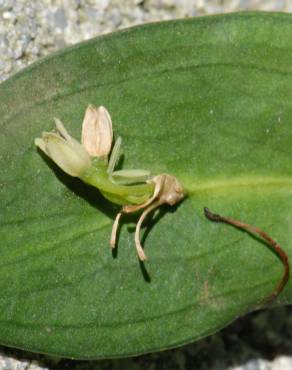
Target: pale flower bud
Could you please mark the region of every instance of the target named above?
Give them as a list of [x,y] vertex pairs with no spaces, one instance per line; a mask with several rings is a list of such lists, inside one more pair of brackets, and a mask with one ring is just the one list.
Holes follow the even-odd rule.
[[98,109],[91,105],[89,105],[86,110],[82,126],[82,131],[81,142],[89,154],[94,157],[100,157],[104,156],[107,157],[111,150],[113,138],[112,123],[110,115],[105,107],[101,106]]
[[79,142],[72,138],[68,133],[60,120],[55,119],[57,129],[57,133],[49,132],[42,132],[42,138],[35,138],[35,144],[60,167],[63,171],[72,176],[77,177],[81,177],[84,173],[91,165],[91,160],[89,155]]

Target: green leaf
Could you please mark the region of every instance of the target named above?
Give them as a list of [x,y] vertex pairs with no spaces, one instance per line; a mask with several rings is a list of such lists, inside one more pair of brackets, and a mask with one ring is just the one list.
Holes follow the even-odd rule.
[[[275,287],[284,272],[278,257],[258,239],[230,226],[210,222],[203,216],[203,207],[263,228],[292,256],[292,62],[292,16],[287,14],[243,13],[158,23],[130,29],[88,41],[44,59],[0,85],[1,226],[0,231],[0,342],[9,346],[75,358],[100,358],[126,356],[164,349],[199,339],[220,329],[240,315],[255,308]],[[118,208],[103,198],[98,191],[65,174],[34,146],[34,138],[54,127],[53,117],[59,117],[74,136],[79,139],[84,110],[89,103],[106,106],[112,115],[115,133],[123,138],[124,159],[123,168],[142,168],[157,174],[164,172],[174,175],[183,183],[190,196],[176,208],[164,207],[146,223],[143,241],[149,261],[142,266],[137,260],[133,233],[136,217],[124,218],[119,239],[117,255],[112,255],[108,246],[112,224]],[[290,281],[278,300],[278,304],[292,302],[292,286]]]

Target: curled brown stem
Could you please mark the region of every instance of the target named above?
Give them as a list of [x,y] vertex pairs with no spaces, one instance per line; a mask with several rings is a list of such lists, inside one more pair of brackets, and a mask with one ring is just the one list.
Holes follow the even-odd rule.
[[237,220],[221,216],[212,212],[206,207],[204,209],[205,216],[210,220],[214,222],[222,222],[233,226],[246,231],[249,233],[256,234],[265,240],[270,248],[274,251],[281,260],[284,268],[283,276],[273,291],[269,296],[264,299],[264,303],[269,303],[277,297],[281,293],[288,281],[290,272],[290,268],[289,261],[288,257],[286,253],[269,235],[259,228],[242,222]]

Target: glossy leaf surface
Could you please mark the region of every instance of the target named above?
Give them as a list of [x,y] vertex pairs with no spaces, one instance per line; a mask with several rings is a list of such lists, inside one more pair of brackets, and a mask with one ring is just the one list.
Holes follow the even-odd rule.
[[[256,238],[226,225],[212,223],[203,216],[203,207],[208,206],[211,210],[262,227],[292,256],[292,17],[284,14],[244,13],[152,24],[119,32],[83,43],[47,58],[11,78],[0,86],[0,148],[1,168],[0,191],[0,342],[10,346],[75,358],[97,358],[127,356],[177,346],[209,335],[258,305],[273,289],[282,275],[283,268],[277,256]],[[138,262],[134,246],[135,217],[125,217],[119,239],[117,255],[112,255],[109,248],[111,226],[118,208],[104,199],[98,191],[65,174],[35,148],[34,140],[42,131],[54,128],[53,117],[59,117],[73,136],[80,138],[83,113],[88,103],[106,106],[112,115],[115,134],[123,138],[124,168],[142,168],[156,174],[166,172],[175,175],[183,183],[189,194],[188,198],[176,208],[163,207],[146,225],[143,241],[149,261],[143,265]],[[292,302],[292,287],[289,283],[277,303]]]

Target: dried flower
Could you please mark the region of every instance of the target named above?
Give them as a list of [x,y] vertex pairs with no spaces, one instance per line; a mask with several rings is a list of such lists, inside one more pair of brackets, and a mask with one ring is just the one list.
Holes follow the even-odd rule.
[[[60,120],[55,119],[57,132],[44,132],[41,138],[35,139],[35,144],[59,166],[63,171],[72,176],[78,177],[86,183],[98,188],[105,197],[115,203],[123,205],[122,209],[118,214],[113,225],[110,243],[111,247],[115,248],[117,230],[120,218],[123,213],[132,213],[143,210],[136,227],[135,238],[136,249],[141,262],[147,259],[140,242],[140,232],[142,224],[148,214],[155,209],[163,204],[174,205],[182,200],[185,195],[183,188],[177,179],[173,176],[166,174],[151,177],[150,172],[139,169],[134,169],[114,171],[119,155],[122,139],[118,137],[112,150],[113,135],[111,118],[105,107],[96,108],[89,104],[86,110],[82,126],[81,144],[71,137]],[[102,161],[94,160],[102,157]]]
[[123,207],[121,212],[118,213],[113,226],[110,244],[113,249],[116,243],[116,236],[118,225],[120,218],[123,213],[131,213],[136,212],[139,210],[144,209],[137,223],[135,233],[135,243],[138,256],[141,261],[145,261],[147,258],[142,247],[140,240],[140,232],[143,222],[148,214],[165,203],[172,206],[181,201],[186,195],[181,184],[179,182],[176,177],[166,174],[163,174],[156,176],[146,182],[155,184],[153,195],[146,201],[142,204],[138,205],[128,205]]

